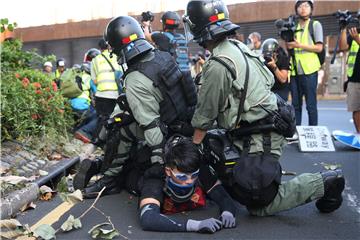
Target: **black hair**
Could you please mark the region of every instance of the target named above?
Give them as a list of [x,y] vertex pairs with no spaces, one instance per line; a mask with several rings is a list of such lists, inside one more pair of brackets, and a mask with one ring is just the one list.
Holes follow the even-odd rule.
[[201,160],[201,155],[199,150],[197,146],[190,140],[192,139],[177,135],[170,138],[167,142],[165,146],[165,151],[164,158],[166,166],[172,168],[177,168],[180,172],[187,173],[191,173],[199,169]]

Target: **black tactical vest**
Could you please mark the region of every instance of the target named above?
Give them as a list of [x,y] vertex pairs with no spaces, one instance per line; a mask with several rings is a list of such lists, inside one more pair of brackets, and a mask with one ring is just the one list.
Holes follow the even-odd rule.
[[138,71],[153,81],[154,86],[160,89],[163,99],[160,103],[160,118],[163,123],[170,125],[176,120],[188,122],[190,121],[194,112],[197,100],[197,96],[194,82],[190,74],[186,72],[181,72],[177,64],[169,53],[157,50],[153,50],[155,55],[152,60],[144,62],[138,62],[131,64],[126,72],[128,74],[133,71]]

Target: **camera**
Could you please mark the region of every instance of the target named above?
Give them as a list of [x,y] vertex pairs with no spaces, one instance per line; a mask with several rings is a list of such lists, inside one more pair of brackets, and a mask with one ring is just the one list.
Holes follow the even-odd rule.
[[272,61],[273,52],[267,51],[263,53],[263,58],[264,58],[266,63],[268,63]]
[[275,25],[278,29],[279,31],[279,35],[283,40],[287,42],[291,42],[294,41],[295,37],[296,27],[295,17],[294,15],[290,15],[287,20],[279,19],[275,21]]
[[148,21],[153,22],[154,20],[154,14],[150,11],[145,11],[147,12],[142,12],[141,17],[142,17],[141,21],[144,22]]
[[350,11],[348,10],[343,10],[345,11],[339,10],[333,14],[338,20],[340,28],[343,29],[347,27],[347,26],[350,28],[354,27],[359,28],[359,20],[355,17],[352,16]]

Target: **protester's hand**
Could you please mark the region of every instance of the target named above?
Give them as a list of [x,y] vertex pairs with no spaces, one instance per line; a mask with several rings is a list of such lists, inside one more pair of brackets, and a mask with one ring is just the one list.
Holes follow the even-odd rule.
[[227,211],[223,211],[220,217],[220,219],[222,222],[222,226],[225,228],[234,228],[236,225],[236,219],[231,212]]
[[359,45],[360,43],[360,38],[356,27],[349,29],[349,33],[354,41],[356,41]]
[[187,225],[187,231],[194,231],[202,233],[215,233],[215,232],[220,230],[222,224],[220,220],[213,218],[208,218],[210,219],[201,220],[203,221],[188,220]]
[[291,42],[287,42],[286,45],[287,49],[301,48],[299,47],[301,47],[299,42],[296,40],[295,40]]

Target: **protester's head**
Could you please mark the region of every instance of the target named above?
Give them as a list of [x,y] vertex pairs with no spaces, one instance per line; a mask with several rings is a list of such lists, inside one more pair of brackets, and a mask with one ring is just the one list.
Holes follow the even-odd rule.
[[166,192],[174,201],[181,202],[189,200],[190,199],[195,188],[195,183],[198,177],[201,159],[201,155],[197,146],[192,143],[191,139],[179,135],[175,135],[169,139],[165,146],[165,154],[164,158],[165,162],[165,172],[167,177],[166,184]]
[[56,66],[59,71],[62,72],[65,70],[65,59],[63,58],[59,58],[56,62]]
[[295,12],[300,18],[305,20],[309,18],[311,15],[312,14],[314,1],[312,0],[306,1],[296,0],[295,7]]
[[43,66],[43,71],[47,73],[51,73],[52,71],[52,67],[53,67],[51,62],[48,61],[44,63]]
[[248,36],[249,40],[248,47],[253,50],[254,49],[260,49],[261,47],[261,34],[257,32],[253,32]]
[[232,23],[229,19],[229,13],[227,8],[225,4],[220,0],[192,0],[188,2],[186,13],[183,18],[186,35],[190,41],[192,35],[194,41],[200,44],[201,46],[206,47],[207,42],[212,42],[220,40],[229,35],[233,35],[236,29],[240,28],[239,26]]
[[161,20],[163,26],[163,30],[171,30],[176,29],[179,27],[180,23],[180,17],[177,12],[171,11],[167,11],[162,15]]
[[111,47],[113,51],[118,57],[120,63],[125,62],[129,64],[130,63],[139,57],[150,51],[154,49],[152,45],[147,41],[145,40],[145,36],[143,31],[139,23],[133,18],[129,16],[120,16],[111,20],[108,24],[105,31],[105,39]]
[[94,58],[98,55],[102,53],[97,49],[96,48],[92,48],[90,49],[85,53],[84,57],[83,62],[91,62],[93,58]]

